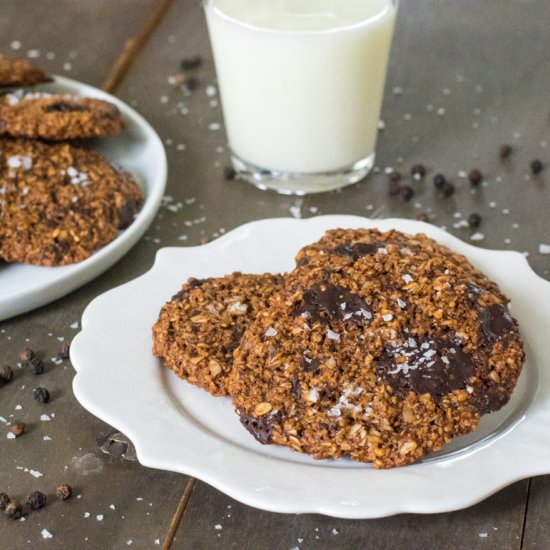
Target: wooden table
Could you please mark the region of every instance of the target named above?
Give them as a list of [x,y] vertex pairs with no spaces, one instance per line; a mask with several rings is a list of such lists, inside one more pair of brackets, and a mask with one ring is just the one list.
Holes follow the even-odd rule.
[[[199,0],[39,1],[3,0],[0,17],[0,52],[36,58],[47,70],[108,89],[137,109],[153,124],[165,143],[169,161],[168,199],[186,204],[177,214],[163,206],[145,237],[122,261],[87,286],[52,304],[0,324],[0,360],[15,364],[20,350],[28,345],[48,359],[56,354],[61,338],[70,341],[83,310],[93,297],[148,270],[160,246],[195,245],[251,220],[270,217],[349,213],[378,217],[413,217],[427,212],[434,222],[468,242],[476,232],[478,246],[525,251],[534,270],[548,278],[550,257],[539,252],[540,243],[549,243],[547,212],[550,196],[550,180],[529,177],[529,163],[536,157],[549,162],[548,92],[550,85],[548,66],[550,6],[549,0],[410,0],[401,4],[383,111],[385,129],[380,132],[376,172],[363,183],[343,191],[301,199],[260,192],[245,183],[224,181],[222,171],[228,160],[223,127],[218,101],[206,91],[217,82]],[[12,415],[28,423],[28,433],[13,443],[0,428],[0,489],[24,500],[33,489],[49,494],[49,506],[18,523],[0,517],[0,548],[138,548],[227,549],[314,549],[550,548],[550,526],[545,512],[550,504],[550,476],[517,482],[470,509],[439,515],[406,515],[370,521],[347,521],[313,515],[280,515],[252,509],[187,476],[141,468],[123,436],[88,413],[76,401],[71,390],[73,369],[67,360],[59,366],[50,362],[41,381],[52,390],[52,403],[41,407],[34,402],[30,388],[36,383],[18,368],[16,381],[0,390],[0,416],[9,419]],[[412,184],[416,195],[410,202],[388,195],[384,169],[390,166],[405,173],[418,161],[430,168],[426,181]],[[178,74],[182,57],[196,54],[203,56],[205,64],[196,72],[201,86],[189,95],[169,83],[169,77]],[[450,176],[458,190],[446,200],[435,194],[431,179],[439,171]],[[463,175],[474,167],[483,171],[487,183],[474,193]],[[77,496],[64,503],[52,496],[59,483],[71,483]],[[498,160],[498,146],[505,141],[514,147],[513,159],[505,165]],[[475,211],[483,216],[481,227],[472,231],[459,222]],[[54,538],[43,540],[41,530],[47,529]],[[38,479],[24,468],[44,473]],[[38,420],[46,412],[52,420]]]

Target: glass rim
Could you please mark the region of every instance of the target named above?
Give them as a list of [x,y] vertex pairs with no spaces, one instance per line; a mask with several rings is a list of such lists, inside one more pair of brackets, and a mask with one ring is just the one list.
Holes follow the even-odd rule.
[[[229,22],[234,25],[253,31],[272,34],[287,35],[292,35],[296,36],[303,35],[307,36],[334,33],[338,33],[351,30],[359,29],[367,26],[377,21],[387,14],[388,10],[386,9],[372,16],[366,18],[358,22],[333,28],[309,30],[289,30],[268,28],[243,21],[228,14],[223,11],[216,5],[215,0],[202,0],[203,8],[211,11],[221,18]],[[397,12],[399,6],[400,0],[389,0],[395,12]]]

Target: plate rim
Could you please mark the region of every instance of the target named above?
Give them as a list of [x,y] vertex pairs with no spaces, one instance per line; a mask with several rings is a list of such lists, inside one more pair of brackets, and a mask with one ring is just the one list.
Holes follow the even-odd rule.
[[[261,224],[316,224],[325,228],[348,226],[382,226],[384,230],[392,226],[402,231],[423,232],[467,256],[488,255],[495,259],[505,260],[520,270],[522,277],[528,276],[550,302],[550,283],[532,271],[525,257],[520,252],[483,249],[464,242],[439,228],[422,222],[397,218],[377,219],[344,215],[328,215],[301,220],[292,218],[273,218],[249,222],[204,245],[189,247],[166,247],[158,250],[152,269],[132,281],[108,291],[91,302],[83,314],[81,331],[75,338],[71,347],[71,358],[77,373],[72,383],[75,394],[82,405],[95,415],[124,432],[134,443],[139,461],[146,466],[170,470],[197,477],[243,503],[273,512],[296,513],[319,513],[336,517],[355,519],[383,517],[400,513],[437,513],[460,509],[475,504],[513,482],[532,476],[550,472],[550,461],[535,461],[532,457],[517,464],[502,449],[510,451],[510,439],[550,419],[550,398],[541,390],[535,399],[538,408],[529,415],[525,414],[509,431],[498,437],[498,441],[487,443],[481,450],[451,459],[444,467],[436,463],[424,463],[391,470],[374,470],[379,479],[395,477],[405,482],[415,482],[415,478],[425,478],[425,470],[433,477],[432,481],[444,482],[458,490],[452,499],[447,495],[434,501],[429,498],[405,501],[398,499],[377,503],[346,504],[342,502],[323,502],[316,499],[286,499],[275,491],[251,491],[250,486],[243,488],[230,477],[226,478],[218,468],[206,465],[204,460],[177,464],[164,454],[155,453],[155,434],[140,432],[140,420],[133,425],[132,420],[117,418],[107,402],[89,393],[85,380],[90,371],[84,352],[86,339],[91,333],[94,325],[94,310],[98,304],[111,299],[115,294],[139,285],[153,277],[170,256],[189,256],[207,250],[214,251],[237,236],[252,232]],[[444,472],[456,470],[457,466],[473,457],[483,458],[488,467],[485,449],[494,445],[498,447],[500,464],[511,468],[503,476],[504,467],[495,475],[482,478],[473,490],[456,483]],[[548,377],[539,371],[539,378],[547,394],[549,387]],[[259,462],[265,465],[273,464],[271,457],[255,454]],[[204,440],[212,440],[221,445],[216,437],[198,430]],[[291,463],[292,470],[302,470],[310,465]],[[341,473],[355,470],[335,469],[343,480],[352,475]],[[550,343],[539,342],[544,354],[550,350]],[[233,455],[248,455],[251,451],[240,448]],[[205,449],[212,449],[212,441],[203,441]],[[542,453],[540,441],[536,451]],[[543,456],[550,457],[550,450]]]
[[[67,267],[72,267],[53,281],[46,281],[36,285],[29,289],[22,289],[12,293],[4,299],[8,304],[7,310],[0,312],[0,322],[41,307],[70,293],[97,277],[121,259],[139,240],[153,221],[161,203],[167,183],[168,167],[166,152],[161,139],[150,123],[140,114],[125,102],[109,93],[88,84],[63,76],[51,75],[53,81],[43,85],[45,86],[58,85],[69,88],[69,92],[104,99],[116,105],[124,117],[129,119],[146,133],[148,142],[153,144],[155,158],[159,160],[156,175],[151,181],[150,189],[146,189],[144,204],[133,223],[112,241],[85,260]],[[13,305],[13,303],[28,296],[35,296],[32,304],[22,305]],[[18,264],[27,267],[46,269],[56,269],[55,267],[29,266]],[[45,292],[52,288],[57,289],[46,297]],[[0,295],[0,306],[3,299]]]

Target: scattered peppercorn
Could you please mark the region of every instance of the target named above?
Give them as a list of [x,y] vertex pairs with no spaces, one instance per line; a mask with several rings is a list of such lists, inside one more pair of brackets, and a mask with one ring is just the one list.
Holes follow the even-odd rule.
[[44,371],[44,362],[39,359],[35,357],[30,360],[27,364],[29,371],[36,375],[41,375]]
[[441,190],[444,197],[447,198],[453,195],[455,191],[455,187],[453,183],[449,181],[445,181],[445,182]]
[[483,174],[477,169],[473,169],[475,170],[471,170],[468,176],[469,180],[472,185],[477,186],[481,183],[483,179]]
[[20,353],[20,360],[23,362],[27,362],[34,358],[35,356],[34,351],[28,347],[23,349]]
[[24,433],[25,429],[25,424],[21,421],[15,420],[10,423],[9,431],[17,437],[18,437]]
[[442,174],[438,174],[434,177],[433,181],[434,185],[437,189],[442,189],[446,181],[446,177]]
[[541,173],[544,167],[544,166],[541,160],[537,159],[536,159],[532,161],[530,165],[531,171],[534,175],[537,175]]
[[33,392],[34,399],[38,402],[44,404],[49,402],[50,398],[50,394],[49,392],[46,388],[42,387],[37,387]]
[[482,218],[479,213],[472,213],[468,218],[468,223],[471,228],[477,228],[481,224]]
[[199,87],[200,83],[200,82],[197,78],[193,77],[186,77],[183,83],[183,86],[186,90],[190,92],[195,90]]
[[513,150],[511,146],[508,144],[502,144],[499,148],[499,156],[501,160],[505,160],[509,158]]
[[61,359],[66,360],[64,359],[69,359],[70,355],[70,344],[66,342],[62,342],[59,348],[57,355],[58,358]]
[[7,364],[4,364],[0,365],[0,380],[7,383],[11,381],[13,377],[13,372],[12,368],[8,365]]
[[233,180],[236,178],[237,174],[236,170],[231,166],[225,166],[223,172],[225,180],[229,180],[227,181]]
[[411,173],[414,179],[421,179],[425,177],[426,173],[426,168],[421,164],[415,164],[417,165],[413,165],[411,169]]
[[23,514],[22,511],[22,506],[18,503],[16,501],[12,501],[10,500],[7,504],[5,508],[5,512],[11,519],[16,520],[21,518]]
[[429,222],[430,220],[430,218],[428,214],[424,212],[421,212],[416,215],[416,220],[425,222]]
[[29,496],[28,503],[33,510],[42,509],[46,504],[47,498],[43,493],[39,491],[35,491]]
[[414,194],[414,190],[409,186],[403,186],[400,192],[403,199],[407,202],[411,200],[413,198]]
[[58,486],[56,490],[56,495],[59,499],[64,500],[65,500],[69,499],[72,495],[72,489],[69,485],[65,484],[61,484],[63,485]]
[[400,194],[401,190],[401,187],[399,183],[395,181],[390,180],[388,183],[388,191],[390,195],[394,196]]
[[199,55],[189,57],[181,59],[181,70],[188,71],[196,69],[202,65],[202,57]]
[[7,505],[10,501],[10,499],[8,495],[6,493],[2,492],[1,494],[0,492],[0,510],[5,510],[5,509]]
[[402,176],[400,172],[393,170],[388,174],[388,178],[390,182],[394,182],[399,183],[401,180]]

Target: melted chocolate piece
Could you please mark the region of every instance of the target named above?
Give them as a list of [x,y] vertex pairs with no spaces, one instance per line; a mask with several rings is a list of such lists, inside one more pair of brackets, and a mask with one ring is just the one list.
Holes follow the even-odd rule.
[[361,298],[357,295],[342,287],[324,282],[322,283],[317,283],[303,293],[302,303],[294,309],[293,315],[303,315],[314,322],[318,321],[326,323],[333,320],[349,320],[356,323],[369,322],[372,317],[368,304]]
[[511,391],[506,391],[502,388],[498,388],[496,387],[485,388],[483,392],[477,392],[472,397],[471,403],[480,414],[481,415],[497,411],[507,404],[511,395]]
[[59,101],[44,107],[43,111],[48,113],[52,112],[63,113],[79,112],[83,112],[90,111],[88,107],[74,103],[62,101]]
[[292,381],[291,393],[298,402],[302,399],[301,391],[301,387],[299,379],[295,376]]
[[429,393],[436,403],[440,398],[455,390],[464,388],[468,379],[474,374],[474,365],[473,358],[467,353],[453,340],[446,338],[426,338],[407,338],[402,345],[392,345],[387,347],[378,359],[377,372],[379,379],[392,387],[397,394],[405,396],[411,391],[420,394]]
[[383,248],[386,244],[379,242],[365,243],[360,242],[350,245],[342,244],[333,249],[332,252],[337,255],[347,257],[355,261],[363,257],[376,254],[379,248]]
[[129,199],[122,207],[119,212],[119,224],[118,229],[121,230],[125,229],[131,225],[134,220],[137,213],[139,209],[139,203],[134,199]]
[[260,418],[256,418],[252,416],[243,414],[238,411],[240,421],[243,425],[256,440],[262,444],[270,444],[272,441],[272,432],[274,424],[280,424],[282,420],[282,415],[280,411],[274,414],[269,414]]
[[485,307],[478,308],[478,318],[482,337],[487,344],[492,345],[501,338],[504,334],[513,329],[515,325],[515,321],[510,315],[506,304],[495,304]]
[[304,356],[301,365],[302,370],[306,372],[310,372],[315,373],[319,372],[320,366],[320,362],[318,359],[314,358],[309,358]]
[[184,295],[182,291],[180,291],[173,295],[170,301],[171,302],[179,301],[182,300]]
[[191,277],[188,281],[187,284],[189,289],[192,289],[200,287],[204,282],[204,279],[199,279]]

